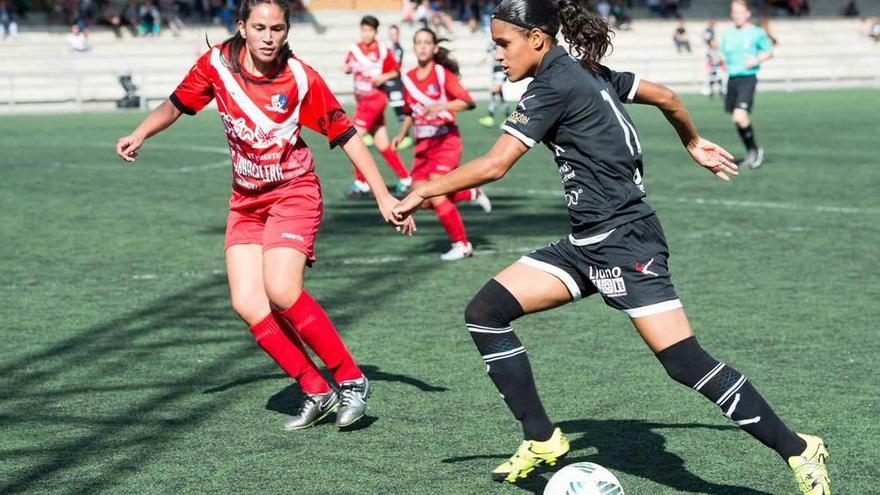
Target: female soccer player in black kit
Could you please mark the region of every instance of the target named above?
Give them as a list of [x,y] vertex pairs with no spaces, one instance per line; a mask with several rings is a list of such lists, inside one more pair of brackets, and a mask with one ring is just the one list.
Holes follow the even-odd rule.
[[[392,210],[399,220],[411,215],[425,200],[501,179],[519,158],[540,141],[552,152],[564,185],[572,232],[557,242],[529,254],[495,276],[474,297],[465,311],[466,325],[487,366],[487,372],[523,429],[525,439],[515,454],[492,472],[495,480],[513,482],[526,476],[541,463],[552,465],[570,449],[565,436],[549,421],[538,396],[525,349],[510,326],[512,321],[524,315],[550,309],[599,292],[608,305],[625,312],[672,379],[696,390],[721,408],[723,414],[781,456],[793,470],[802,494],[830,494],[825,462],[828,452],[821,438],[793,433],[777,416],[750,382],[736,369],[711,357],[697,342],[667,271],[668,249],[661,224],[652,208],[644,200],[642,149],[638,134],[622,103],[631,102],[653,105],[661,110],[696,163],[726,181],[738,173],[729,152],[699,136],[683,104],[671,90],[628,73],[615,72],[599,64],[610,46],[610,34],[606,23],[573,0],[504,0],[494,11],[491,29],[497,47],[496,56],[511,82],[534,76],[494,146],[484,155],[447,174],[420,185]],[[556,36],[560,28],[575,58],[557,45]]]

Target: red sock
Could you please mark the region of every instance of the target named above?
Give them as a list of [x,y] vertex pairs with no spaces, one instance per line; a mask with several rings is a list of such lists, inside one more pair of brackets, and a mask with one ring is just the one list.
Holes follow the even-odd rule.
[[442,201],[439,205],[435,205],[433,209],[438,219],[446,231],[451,242],[467,242],[465,228],[459,212],[455,205],[450,201]]
[[366,180],[362,173],[356,168],[354,168],[354,172],[355,180],[366,183]]
[[303,291],[295,303],[289,308],[281,313],[293,326],[302,340],[311,348],[331,371],[337,383],[349,380],[356,380],[363,376],[338,334],[329,318],[321,307],[307,292]]
[[327,382],[321,375],[298,341],[291,340],[283,331],[276,320],[276,316],[271,313],[262,320],[250,328],[258,344],[288,375],[297,380],[304,393],[312,394],[329,392],[330,388]]
[[409,173],[399,156],[394,150],[389,147],[380,151],[381,154],[391,168],[400,179],[405,179],[409,177]]
[[464,201],[471,201],[475,199],[477,194],[477,188],[472,188],[470,189],[462,190],[451,194],[447,196],[453,203],[458,203]]

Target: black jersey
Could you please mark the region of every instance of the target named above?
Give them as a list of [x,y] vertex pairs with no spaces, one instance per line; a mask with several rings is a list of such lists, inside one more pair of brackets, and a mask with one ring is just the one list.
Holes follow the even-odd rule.
[[653,214],[653,209],[643,199],[645,195],[642,177],[642,151],[638,134],[621,102],[632,102],[640,80],[632,73],[619,73],[606,68],[597,76],[586,70],[561,47],[556,47],[546,54],[533,81],[529,85],[513,113],[509,116],[502,129],[530,147],[541,141],[553,152],[563,184],[573,235],[586,243],[624,224]]

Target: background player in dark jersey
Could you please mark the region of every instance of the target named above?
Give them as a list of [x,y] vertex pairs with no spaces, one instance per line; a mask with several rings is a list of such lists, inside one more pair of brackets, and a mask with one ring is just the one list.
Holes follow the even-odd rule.
[[490,41],[486,50],[486,59],[492,61],[492,67],[490,85],[490,101],[487,107],[488,114],[482,117],[477,122],[485,127],[492,127],[496,125],[495,115],[501,105],[505,119],[510,112],[508,103],[504,98],[502,87],[507,78],[500,64],[494,57],[495,47],[495,43]]
[[[720,407],[724,415],[780,455],[791,466],[803,494],[829,494],[825,460],[828,452],[820,438],[793,433],[777,416],[743,374],[710,356],[698,343],[670,279],[667,264],[669,254],[662,227],[652,208],[645,201],[641,143],[622,102],[631,100],[660,108],[695,162],[725,181],[738,172],[729,153],[699,136],[684,106],[672,91],[628,73],[617,73],[599,64],[610,46],[608,24],[572,0],[504,0],[494,12],[491,31],[498,48],[496,54],[511,82],[535,77],[504,126],[505,131],[488,153],[447,174],[418,186],[393,210],[399,219],[406,218],[425,200],[500,179],[536,142],[543,142],[553,154],[564,185],[572,233],[558,241],[525,256],[490,280],[474,297],[464,312],[468,329],[487,366],[487,372],[522,427],[525,439],[515,454],[493,471],[493,479],[515,482],[543,463],[553,464],[570,449],[567,439],[549,420],[539,400],[526,351],[510,325],[517,317],[557,307],[599,292],[607,304],[624,312],[672,379],[693,388]],[[573,51],[574,59],[555,42],[559,29]]]
[[[386,81],[382,88],[388,95],[388,104],[394,111],[399,123],[402,123],[406,115],[404,111],[405,102],[403,95],[403,87],[400,75],[397,77]],[[388,29],[388,34],[389,48],[402,72],[402,64],[404,51],[399,41],[399,29],[397,25],[392,24]],[[397,145],[394,149],[401,150],[412,147],[413,141],[409,136],[405,136]],[[408,187],[394,192],[402,196],[408,191]]]

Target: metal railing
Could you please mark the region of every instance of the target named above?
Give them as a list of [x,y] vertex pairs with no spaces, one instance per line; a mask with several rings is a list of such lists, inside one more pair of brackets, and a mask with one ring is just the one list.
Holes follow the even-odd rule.
[[[77,111],[86,111],[90,103],[111,103],[124,96],[124,91],[118,81],[120,73],[106,72],[35,73],[0,73],[0,113],[16,113],[19,106],[47,106],[63,104]],[[760,77],[762,83],[788,91],[817,87],[829,88],[854,86],[880,89],[880,52],[876,55],[857,55],[822,56],[796,55],[781,57],[770,62]],[[621,61],[620,68],[638,72],[642,77],[662,83],[682,92],[698,92],[705,84],[704,64],[688,58],[682,59]],[[179,80],[180,74],[161,74],[139,73],[132,76],[141,97],[141,108],[146,109],[149,102],[166,98]],[[463,84],[476,95],[485,94],[485,67],[463,67],[465,74]],[[351,95],[350,82],[336,85],[336,93],[343,98]],[[333,81],[327,80],[333,88]]]

